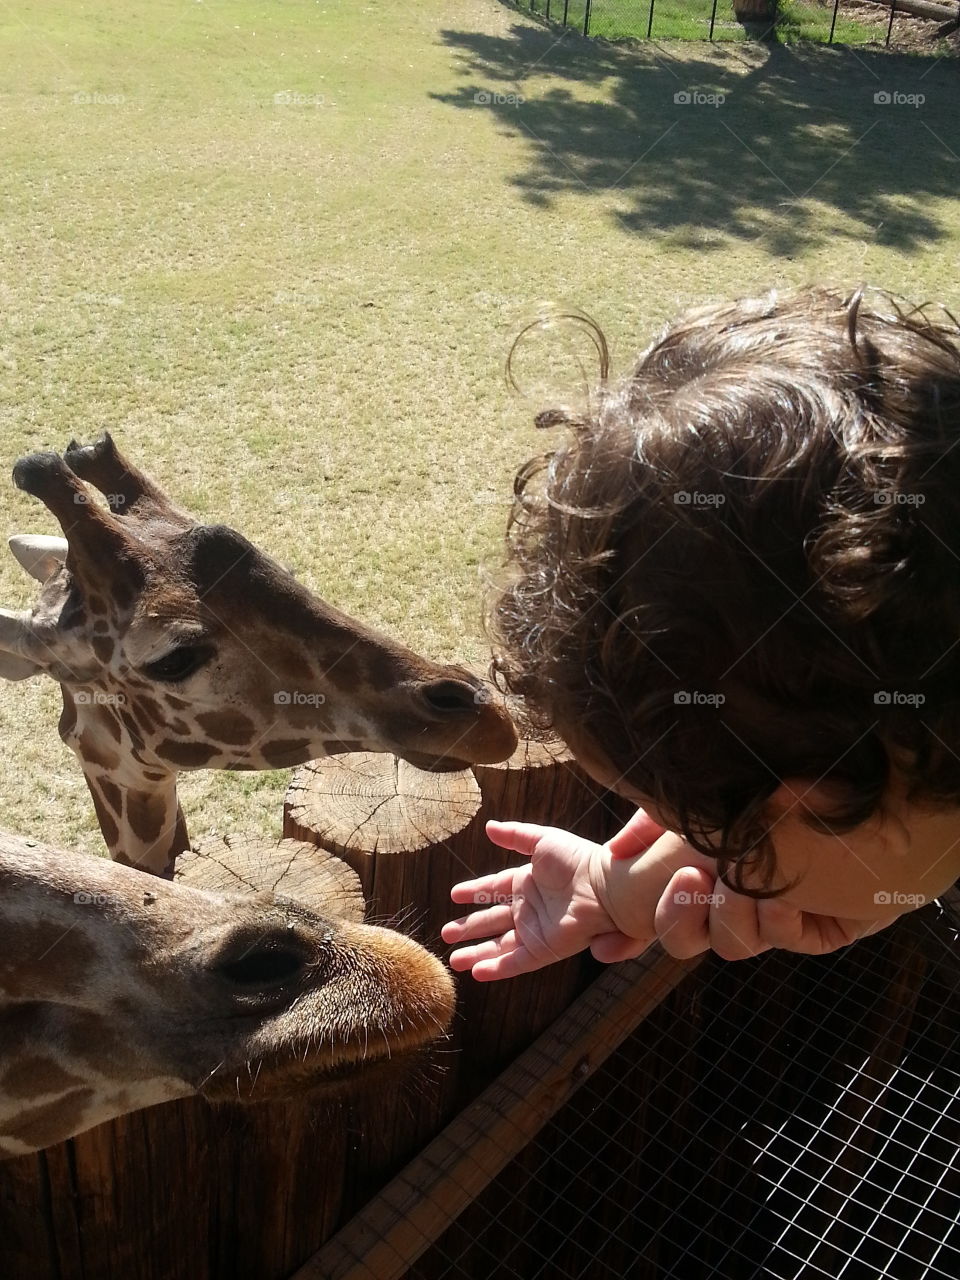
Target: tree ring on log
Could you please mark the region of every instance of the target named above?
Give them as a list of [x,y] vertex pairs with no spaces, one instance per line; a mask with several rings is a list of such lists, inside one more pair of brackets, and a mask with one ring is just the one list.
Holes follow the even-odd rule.
[[327,850],[352,854],[394,854],[417,850],[442,842],[468,826],[481,807],[480,787],[471,770],[440,773],[426,772],[384,753],[358,752],[326,758],[306,764],[295,773],[286,797],[285,812],[289,826],[308,835]]
[[320,915],[356,922],[363,921],[365,906],[359,878],[349,866],[327,850],[305,841],[284,839],[270,843],[258,835],[231,835],[227,836],[207,836],[196,842],[192,850],[178,856],[174,879],[193,888],[219,892],[257,893],[267,891],[299,903]]

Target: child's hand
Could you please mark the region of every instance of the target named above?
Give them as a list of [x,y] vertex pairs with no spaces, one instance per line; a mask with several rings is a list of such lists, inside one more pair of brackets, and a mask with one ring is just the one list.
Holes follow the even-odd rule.
[[442,937],[447,943],[460,944],[449,959],[453,970],[471,970],[474,978],[483,981],[510,977],[535,970],[589,948],[598,959],[608,962],[638,956],[653,939],[630,939],[620,933],[598,899],[591,879],[591,865],[603,851],[601,846],[562,830],[530,824],[488,822],[486,830],[492,843],[530,857],[530,863],[456,885],[450,894],[454,903],[482,905],[486,908],[442,927]]

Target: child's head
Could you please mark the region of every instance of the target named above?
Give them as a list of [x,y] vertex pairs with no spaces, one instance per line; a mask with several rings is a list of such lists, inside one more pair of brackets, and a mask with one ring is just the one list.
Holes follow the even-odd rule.
[[492,623],[503,679],[566,738],[576,755],[627,795],[646,798],[703,852],[716,853],[736,886],[744,866],[771,883],[771,800],[785,778],[818,782],[820,829],[847,832],[878,812],[895,768],[912,802],[960,806],[960,352],[957,329],[881,298],[875,306],[860,295],[810,289],[692,311],[665,331],[622,383],[603,382],[591,413],[541,413],[537,425],[569,427],[568,438],[521,470],[508,540],[515,577],[494,604]]

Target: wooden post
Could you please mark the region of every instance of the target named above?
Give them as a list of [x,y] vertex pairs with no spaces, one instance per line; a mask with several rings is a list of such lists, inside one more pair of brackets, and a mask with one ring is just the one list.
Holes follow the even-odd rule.
[[[295,775],[285,802],[284,833],[290,838],[314,842],[343,859],[359,875],[373,920],[406,920],[404,927],[424,945],[445,955],[447,949],[440,940],[440,926],[460,911],[450,902],[450,889],[456,882],[516,865],[522,858],[493,846],[484,835],[489,818],[512,819],[562,827],[599,842],[609,837],[633,810],[592,783],[562,744],[525,738],[508,762],[445,774],[426,773],[389,757],[361,753],[329,758],[306,765]],[[517,1053],[526,1048],[571,1002],[601,969],[586,953],[508,982],[478,983],[468,976],[459,978],[458,1010],[447,1071],[445,1113],[469,1102]]]

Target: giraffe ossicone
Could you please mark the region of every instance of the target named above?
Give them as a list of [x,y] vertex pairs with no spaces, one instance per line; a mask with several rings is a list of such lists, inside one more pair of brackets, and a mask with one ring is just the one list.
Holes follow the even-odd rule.
[[152,878],[102,858],[62,851],[19,836],[0,833],[0,1160],[43,1149],[114,1117],[195,1093],[211,1101],[255,1102],[326,1093],[380,1078],[445,1031],[454,1010],[453,982],[440,961],[412,940],[389,930],[331,916],[268,893],[219,893]]
[[434,663],[319,600],[285,569],[227,525],[201,525],[172,502],[103,435],[95,444],[23,457],[13,469],[16,486],[40,499],[59,521],[63,537],[16,535],[10,545],[17,560],[44,584],[33,610],[0,610],[0,676],[15,680],[42,673],[59,682],[64,699],[59,732],[80,760],[112,858],[161,875],[170,875],[177,854],[190,847],[175,785],[179,770],[202,768],[249,770],[281,768],[342,751],[388,751],[423,769],[454,769],[506,759],[516,747],[517,733],[502,701],[465,668]]

